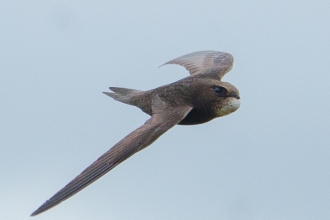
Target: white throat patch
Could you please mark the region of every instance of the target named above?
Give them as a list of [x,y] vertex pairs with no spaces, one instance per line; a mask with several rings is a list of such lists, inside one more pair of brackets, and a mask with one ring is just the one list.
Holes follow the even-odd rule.
[[236,111],[240,106],[240,100],[233,97],[228,97],[225,101],[225,106],[221,108],[217,109],[217,116],[219,117],[227,115]]

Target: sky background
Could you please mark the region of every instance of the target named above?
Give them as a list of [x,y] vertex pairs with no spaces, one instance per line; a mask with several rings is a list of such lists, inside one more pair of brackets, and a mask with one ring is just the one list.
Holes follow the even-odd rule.
[[146,90],[176,81],[189,75],[183,67],[172,65],[157,68],[166,61],[191,52],[202,50],[217,50],[231,53],[235,58],[234,69],[223,78],[240,89],[242,103],[239,110],[233,114],[199,126],[176,126],[162,136],[151,146],[140,152],[73,197],[50,210],[33,218],[40,220],[72,220],[93,219],[124,220],[135,219],[180,220],[184,219],[241,220],[287,220],[330,219],[330,136],[329,132],[330,84],[330,0],[302,1],[295,0],[255,1],[234,0],[210,1],[150,1],[146,0],[108,1],[38,1],[0,1],[0,151],[0,219],[13,220],[31,219],[29,215],[107,150],[133,130],[143,124],[150,117],[137,108],[117,102],[102,94],[110,86],[124,87]]

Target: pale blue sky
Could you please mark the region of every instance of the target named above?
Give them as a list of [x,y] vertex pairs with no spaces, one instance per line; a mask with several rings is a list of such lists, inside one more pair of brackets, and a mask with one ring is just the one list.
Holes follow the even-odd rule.
[[176,126],[148,148],[129,159],[102,178],[73,197],[54,208],[34,218],[40,220],[112,219],[117,220],[139,219],[176,220],[188,219],[261,220],[285,220],[330,219],[330,148],[329,86],[330,80],[330,2],[325,0],[305,1],[237,1],[233,0],[213,1],[101,1],[0,1],[0,145],[2,149],[0,156],[1,177],[0,218],[8,220],[29,219],[30,214],[124,136],[145,122],[149,117],[138,109],[115,101],[102,94],[110,86],[115,86],[147,90],[178,80],[189,74],[184,68],[177,66],[156,67],[173,58],[199,50],[217,50],[231,53],[235,58],[235,67],[224,79],[240,89],[242,101],[241,108],[233,114],[200,126]]

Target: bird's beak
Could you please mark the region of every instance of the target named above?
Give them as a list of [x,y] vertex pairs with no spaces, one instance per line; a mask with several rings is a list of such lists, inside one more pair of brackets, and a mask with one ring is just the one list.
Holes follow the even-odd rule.
[[240,99],[240,96],[238,94],[234,93],[232,95],[231,93],[229,97],[233,97],[237,99]]

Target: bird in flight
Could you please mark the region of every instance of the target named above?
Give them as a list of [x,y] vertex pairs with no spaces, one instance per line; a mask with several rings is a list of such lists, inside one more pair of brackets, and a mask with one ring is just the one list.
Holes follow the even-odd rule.
[[135,106],[151,116],[143,125],[132,132],[116,144],[81,173],[31,214],[31,217],[41,213],[57,205],[80,191],[98,179],[128,158],[147,147],[160,137],[164,133],[177,124],[182,125],[193,125],[205,123],[215,118],[227,115],[237,110],[240,105],[240,98],[238,89],[230,83],[221,81],[222,77],[233,68],[233,57],[231,54],[217,51],[200,51],[181,56],[162,65],[171,64],[177,64],[186,68],[189,72],[190,76],[170,84],[146,91],[114,87],[110,87],[111,92],[105,92],[103,93],[118,101]]

